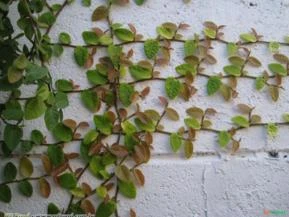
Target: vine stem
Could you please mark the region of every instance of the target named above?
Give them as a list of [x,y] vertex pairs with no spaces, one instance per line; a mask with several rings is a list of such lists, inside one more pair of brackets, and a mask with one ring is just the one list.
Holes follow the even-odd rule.
[[27,180],[27,181],[38,180],[42,178],[48,177],[51,175],[46,174],[38,177],[31,177],[20,179],[13,180],[11,181],[7,181],[0,183],[0,186],[3,185],[15,183],[17,183]]

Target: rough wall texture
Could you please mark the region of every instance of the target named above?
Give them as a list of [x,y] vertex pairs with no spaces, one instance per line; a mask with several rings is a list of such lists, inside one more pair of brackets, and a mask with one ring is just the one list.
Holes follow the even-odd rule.
[[[146,178],[145,187],[139,189],[137,200],[128,200],[120,197],[120,217],[129,216],[129,210],[132,206],[141,217],[249,217],[264,216],[263,210],[286,210],[289,217],[289,160],[287,156],[289,151],[288,132],[288,127],[281,127],[278,136],[274,139],[268,138],[264,128],[253,128],[239,132],[238,137],[242,139],[240,150],[236,155],[232,156],[219,148],[216,142],[216,135],[205,132],[199,133],[195,145],[195,156],[190,160],[184,160],[182,152],[179,156],[171,153],[168,137],[161,135],[154,135],[154,149],[152,159],[148,164],[143,167]],[[180,0],[148,0],[143,6],[139,7],[132,3],[125,7],[112,6],[111,21],[125,24],[133,23],[139,33],[143,34],[145,38],[156,37],[155,27],[166,21],[177,23],[185,22],[191,25],[190,29],[183,32],[184,38],[190,38],[196,33],[201,33],[203,21],[211,20],[218,24],[227,25],[224,31],[226,40],[231,41],[237,41],[240,33],[248,32],[252,26],[268,41],[274,40],[282,41],[284,35],[288,34],[289,6],[289,0],[230,0],[192,0],[190,4],[185,4]],[[185,109],[192,106],[204,108],[213,107],[219,112],[213,119],[213,127],[219,129],[227,129],[231,127],[230,118],[238,113],[235,106],[240,103],[246,103],[256,107],[255,112],[261,115],[264,122],[279,122],[282,113],[289,112],[289,79],[284,79],[285,90],[281,91],[279,100],[275,103],[264,93],[255,91],[253,81],[244,79],[240,79],[237,89],[239,93],[238,97],[231,102],[224,102],[221,96],[208,97],[205,90],[206,79],[201,77],[196,79],[195,85],[198,89],[198,93],[187,102],[180,99],[174,100],[171,106],[179,112],[181,117],[179,123],[164,119],[163,124],[168,131],[175,131],[183,124],[182,120],[186,117]],[[57,41],[59,33],[65,31],[71,34],[73,44],[83,44],[81,33],[94,27],[105,27],[105,23],[91,23],[90,17],[93,10],[105,1],[93,0],[90,8],[81,7],[81,0],[76,0],[75,3],[65,9],[51,32],[52,41]],[[52,196],[47,200],[38,197],[36,192],[30,200],[18,195],[17,188],[13,192],[14,196],[10,205],[0,203],[0,210],[18,212],[45,213],[47,204],[52,201],[61,206],[65,207],[69,200],[69,195],[57,187],[53,189]],[[82,89],[89,86],[84,71],[74,63],[71,49],[67,48],[59,59],[54,59],[49,66],[55,80],[62,78],[74,80]],[[92,115],[81,105],[78,94],[69,94],[70,106],[64,110],[64,116],[79,121],[88,121],[93,128]],[[159,68],[162,77],[176,74],[174,67],[183,61],[183,45],[178,43],[172,43],[173,50],[171,62],[168,66]],[[164,95],[164,83],[154,81],[149,84],[151,88],[151,94],[141,103],[144,108],[160,108],[157,96]],[[207,67],[205,72],[209,74],[218,74],[227,63],[224,44],[216,44],[213,52],[218,59],[218,64]],[[265,63],[270,63],[272,56],[265,45],[252,45],[254,55]],[[25,134],[28,138],[32,129],[42,129],[43,133],[49,134],[44,127],[43,118],[26,123]],[[145,59],[141,44],[124,46],[126,51],[133,47],[136,51],[132,61]],[[279,158],[273,160],[266,152],[270,150],[275,150],[279,152]],[[64,150],[79,150],[79,143],[70,143]],[[260,74],[263,70],[248,67],[248,71],[254,75]],[[33,96],[33,90],[25,88],[22,96]],[[90,183],[94,183],[94,179],[88,174],[82,178]],[[283,54],[289,54],[289,47],[281,47]],[[100,49],[94,60],[103,55],[104,51]],[[142,89],[147,84],[138,84],[135,89]],[[75,162],[75,167],[82,166],[83,162]],[[35,163],[40,170],[40,162],[35,159]],[[8,161],[1,159],[1,167]],[[52,141],[52,137],[48,135],[47,140]],[[11,16],[17,18],[12,10]],[[5,96],[1,96],[1,101],[5,100]],[[39,149],[33,151],[40,152],[44,150]],[[35,171],[34,176],[41,172]],[[96,197],[91,198],[97,202]]]

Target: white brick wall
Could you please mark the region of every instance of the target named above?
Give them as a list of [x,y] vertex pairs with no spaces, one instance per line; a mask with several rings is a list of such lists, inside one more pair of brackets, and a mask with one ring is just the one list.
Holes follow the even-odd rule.
[[[196,155],[191,160],[185,160],[182,154],[172,154],[167,136],[155,134],[154,139],[154,149],[152,159],[148,164],[142,167],[146,177],[146,185],[138,190],[137,200],[128,200],[120,197],[120,217],[129,216],[129,208],[134,208],[139,216],[146,217],[250,217],[263,216],[263,209],[276,210],[286,210],[289,217],[289,162],[286,156],[289,152],[288,127],[280,127],[278,136],[274,139],[267,138],[266,129],[256,127],[238,132],[237,137],[242,139],[240,150],[236,155],[232,156],[219,148],[216,142],[216,135],[208,132],[198,133],[195,148]],[[132,3],[125,7],[112,6],[111,21],[125,24],[132,23],[136,26],[138,32],[148,38],[156,36],[155,28],[162,23],[168,21],[176,23],[184,22],[190,24],[191,28],[183,32],[184,38],[191,38],[194,33],[201,33],[203,21],[211,20],[218,24],[225,24],[225,40],[237,41],[240,33],[248,32],[252,26],[268,41],[272,40],[283,41],[283,35],[288,35],[289,5],[289,0],[230,0],[192,0],[190,4],[185,4],[180,0],[148,0],[143,6],[139,7]],[[207,79],[200,77],[194,82],[199,91],[187,102],[177,99],[170,102],[170,106],[176,109],[180,114],[180,121],[175,123],[169,120],[164,119],[163,124],[168,132],[176,130],[183,124],[186,108],[193,106],[205,108],[214,107],[219,113],[212,118],[214,129],[228,129],[231,125],[230,118],[238,113],[236,105],[240,103],[246,103],[256,107],[255,113],[261,115],[264,122],[281,122],[281,114],[289,111],[289,78],[284,79],[284,85],[285,90],[281,91],[279,101],[275,103],[268,97],[268,93],[255,91],[253,80],[239,79],[238,88],[239,96],[231,102],[226,102],[218,95],[211,97],[207,96],[205,86]],[[93,27],[105,28],[105,22],[91,23],[90,17],[93,10],[99,5],[106,2],[102,0],[92,0],[92,7],[86,8],[81,6],[80,0],[75,0],[74,4],[65,8],[51,32],[52,41],[57,41],[59,33],[65,31],[71,34],[73,44],[83,44],[81,33]],[[40,198],[36,192],[30,200],[18,195],[17,189],[13,190],[13,201],[7,205],[0,202],[0,210],[17,212],[45,213],[48,202],[52,201],[61,207],[66,207],[70,196],[64,191],[54,187],[51,197],[47,200]],[[49,67],[55,80],[62,78],[74,80],[82,88],[89,87],[84,69],[80,69],[74,62],[71,48],[66,48],[60,59],[53,59]],[[81,105],[78,94],[69,94],[70,106],[64,110],[64,118],[72,118],[78,121],[88,121],[93,128],[92,119],[93,115]],[[152,108],[161,109],[156,96],[164,95],[164,83],[156,81],[148,83],[137,84],[136,89],[140,89],[147,85],[151,86],[151,94],[140,104],[145,108]],[[172,59],[169,65],[158,69],[163,77],[175,74],[174,67],[182,62],[183,56],[182,43],[173,43]],[[249,73],[255,75],[260,74],[273,59],[265,45],[252,45],[254,55],[264,63],[261,69],[248,68]],[[209,74],[219,73],[227,62],[224,44],[214,43],[215,48],[213,52],[218,59],[218,63],[212,66],[208,66],[205,72]],[[42,118],[32,121],[26,122],[25,134],[28,138],[32,129],[42,129],[42,133],[49,134],[45,128]],[[126,50],[135,49],[134,61],[145,58],[140,44],[125,46]],[[65,147],[65,150],[77,151],[80,146],[76,141]],[[278,160],[268,157],[267,150],[280,151]],[[23,96],[30,96],[34,93],[31,89],[23,88]],[[87,173],[82,179],[93,184],[94,178]],[[282,53],[289,55],[289,47],[281,47]],[[105,53],[100,48],[95,60]],[[16,21],[15,11],[11,11],[11,15]],[[75,162],[75,167],[84,165],[80,162]],[[1,159],[1,167],[8,161]],[[35,159],[35,163],[40,169],[40,162]],[[2,94],[1,103],[6,98]],[[48,136],[48,141],[52,140],[52,136]],[[93,200],[97,203],[97,199],[93,196]],[[39,149],[34,152],[44,151]],[[35,175],[42,172],[36,171]]]

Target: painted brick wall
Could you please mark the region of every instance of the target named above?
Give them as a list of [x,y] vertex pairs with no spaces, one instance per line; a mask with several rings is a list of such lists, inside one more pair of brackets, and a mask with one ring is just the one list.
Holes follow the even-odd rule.
[[[289,128],[285,126],[280,128],[278,136],[274,139],[267,137],[265,129],[256,127],[241,131],[236,136],[242,139],[240,150],[233,156],[218,147],[216,140],[216,134],[205,132],[199,133],[195,144],[195,156],[189,160],[184,160],[183,153],[177,154],[172,154],[167,136],[155,134],[154,139],[154,149],[151,161],[142,167],[146,177],[146,185],[139,189],[136,200],[128,200],[120,197],[120,217],[129,216],[129,208],[134,208],[140,217],[255,217],[264,216],[263,210],[286,210],[289,217],[289,161],[287,157],[289,150],[288,132]],[[191,25],[190,29],[182,32],[185,38],[192,38],[195,33],[201,33],[203,21],[211,20],[218,24],[225,24],[225,39],[229,41],[237,41],[240,33],[248,32],[252,26],[268,41],[274,40],[283,41],[283,36],[289,33],[289,0],[283,0],[192,0],[190,4],[185,4],[180,0],[148,0],[143,6],[139,7],[132,3],[125,7],[112,6],[111,21],[125,24],[133,23],[139,33],[143,34],[146,39],[156,37],[156,26],[167,21],[178,23],[184,22]],[[284,88],[281,92],[278,102],[273,103],[266,92],[255,92],[253,80],[240,79],[237,89],[239,93],[238,97],[230,102],[225,102],[220,95],[208,97],[205,90],[207,79],[198,76],[194,84],[199,90],[187,103],[180,99],[175,100],[169,105],[178,111],[181,117],[179,122],[173,122],[165,118],[162,123],[167,131],[175,131],[183,124],[183,120],[186,116],[185,109],[194,106],[205,108],[214,107],[219,113],[212,118],[213,128],[222,129],[228,129],[232,126],[230,118],[238,113],[236,105],[240,103],[249,104],[256,107],[255,113],[260,114],[264,122],[281,122],[281,114],[289,111],[289,79],[284,79]],[[94,27],[106,28],[105,22],[91,23],[90,17],[94,9],[105,2],[101,0],[92,0],[92,6],[88,8],[82,7],[80,0],[75,0],[74,4],[65,8],[51,32],[52,41],[57,41],[59,33],[65,31],[71,34],[73,44],[83,44],[81,33]],[[36,192],[30,200],[18,195],[17,188],[13,189],[13,201],[7,205],[0,202],[0,210],[5,211],[39,213],[45,213],[47,204],[53,201],[61,207],[67,206],[70,195],[56,186],[48,200],[40,198]],[[82,88],[89,87],[84,70],[80,68],[74,63],[72,49],[66,48],[61,58],[52,60],[49,67],[55,80],[62,78],[74,80]],[[82,106],[78,94],[69,94],[70,106],[64,110],[64,117],[81,121],[86,120],[93,127],[92,119],[93,115]],[[151,94],[140,104],[145,108],[161,109],[157,96],[165,95],[163,82],[154,81],[149,83],[137,84],[136,89],[140,90],[148,84],[151,88]],[[171,62],[168,66],[158,68],[162,77],[176,75],[174,67],[183,62],[183,45],[179,43],[172,43],[173,49]],[[259,58],[264,64],[261,69],[247,67],[250,74],[257,75],[261,73],[273,59],[265,45],[252,45],[253,55]],[[221,72],[224,65],[228,64],[226,57],[226,46],[219,43],[214,43],[215,48],[212,52],[218,59],[218,64],[206,67],[205,73],[214,74]],[[54,141],[45,128],[43,118],[32,121],[26,121],[25,136],[28,137],[32,129],[41,129],[43,133],[48,134],[47,141]],[[141,44],[126,45],[124,50],[135,49],[134,62],[145,58]],[[79,151],[79,143],[75,142],[65,146],[65,151]],[[34,92],[33,88],[23,87],[23,96],[33,96]],[[33,175],[41,174],[41,162],[37,159],[33,159],[37,168]],[[268,156],[268,150],[275,150],[279,152],[279,158],[274,159]],[[88,174],[81,179],[89,183],[94,183],[95,179]],[[289,47],[282,46],[281,51],[285,54],[289,55]],[[94,60],[106,53],[100,48]],[[16,6],[11,12],[11,17],[17,19]],[[83,166],[82,162],[74,161],[74,167]],[[35,153],[42,153],[45,149],[35,149]],[[9,160],[1,159],[1,167]],[[1,94],[1,102],[5,101],[6,96]],[[91,199],[98,203],[96,196]]]

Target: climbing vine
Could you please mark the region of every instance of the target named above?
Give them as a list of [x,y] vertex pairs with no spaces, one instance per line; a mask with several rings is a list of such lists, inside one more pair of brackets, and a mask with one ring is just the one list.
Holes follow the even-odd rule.
[[[61,12],[72,5],[74,0],[64,0],[62,4],[50,4],[45,0],[5,0],[0,3],[0,62],[1,66],[0,83],[1,96],[8,95],[6,102],[0,105],[1,129],[3,129],[3,140],[1,140],[2,158],[19,158],[18,167],[11,161],[5,164],[2,171],[3,181],[0,185],[0,202],[9,203],[12,197],[11,184],[16,184],[19,191],[24,197],[31,197],[34,191],[31,182],[37,180],[41,196],[49,199],[52,184],[57,185],[69,192],[71,197],[67,207],[59,208],[55,203],[48,203],[47,214],[69,213],[80,214],[94,214],[98,217],[118,216],[118,195],[133,199],[137,196],[137,186],[145,185],[145,177],[139,166],[149,161],[153,145],[153,134],[162,134],[168,136],[168,143],[174,153],[183,149],[185,158],[191,158],[194,154],[194,144],[199,132],[203,131],[215,134],[219,148],[235,154],[241,145],[241,139],[236,136],[237,131],[245,130],[252,127],[265,127],[269,136],[274,137],[278,135],[278,126],[289,125],[289,113],[283,114],[283,122],[265,123],[252,105],[241,104],[237,106],[241,114],[231,118],[232,124],[230,129],[214,129],[211,117],[219,112],[214,108],[201,108],[194,106],[187,108],[183,126],[175,132],[165,131],[161,121],[165,118],[174,121],[179,121],[180,117],[178,113],[172,106],[176,97],[188,102],[199,89],[193,82],[199,77],[207,79],[206,88],[208,97],[222,96],[225,101],[231,101],[238,96],[237,86],[240,79],[254,80],[256,91],[265,90],[273,102],[279,99],[279,92],[286,88],[282,84],[283,79],[289,75],[289,58],[280,52],[280,46],[289,46],[289,37],[285,38],[285,42],[273,42],[263,41],[261,36],[253,28],[250,32],[241,34],[238,42],[227,42],[222,31],[224,27],[209,21],[205,22],[202,35],[195,35],[190,39],[184,39],[180,32],[191,27],[184,23],[177,24],[168,22],[156,27],[157,37],[145,40],[132,23],[127,25],[113,22],[110,17],[112,4],[124,5],[129,4],[129,0],[108,0],[106,5],[98,5],[91,16],[92,23],[103,20],[107,22],[108,29],[92,28],[81,33],[85,45],[74,45],[68,32],[59,33],[58,41],[52,41],[49,36],[51,30]],[[54,80],[47,66],[53,57],[60,57],[65,49],[73,49],[73,57],[78,67],[86,69],[86,76],[91,86],[81,90],[76,81],[65,79]],[[83,106],[90,112],[94,126],[85,121],[79,122],[63,115],[63,110],[69,106],[68,94],[78,94]],[[134,87],[138,83],[148,84],[155,81],[163,82],[162,86],[166,95],[156,97],[163,110],[144,109],[138,104],[150,94],[150,85],[139,90]],[[183,63],[175,66],[176,76],[163,77],[155,68],[169,64],[172,51],[171,43],[183,43]],[[266,65],[268,69],[255,76],[246,71],[248,66],[259,68],[264,64],[256,57],[252,55],[253,44],[266,44],[275,61]],[[204,73],[206,65],[213,65],[217,63],[217,59],[211,52],[217,42],[226,45],[229,64],[224,66],[222,72],[213,75]],[[46,128],[56,138],[54,143],[46,143],[46,136],[37,128],[30,133],[30,139],[23,139],[23,133],[27,121],[43,117]],[[16,23],[21,33],[16,36],[8,16],[9,8],[12,3],[17,5],[20,17]],[[137,43],[142,45],[146,59],[136,62],[131,61],[135,51],[131,49],[126,52],[124,46]],[[102,181],[95,188],[81,181],[81,177],[88,171],[98,180]],[[37,177],[33,176],[34,168],[31,157],[42,159],[43,174]],[[80,144],[79,153],[64,152],[64,147],[74,141]],[[31,97],[22,97],[22,86],[36,87],[35,95]],[[71,161],[75,159],[80,159],[84,162],[82,168],[72,169]],[[104,49],[107,53],[95,63],[94,57],[99,49]],[[45,153],[32,153],[33,149],[40,146],[45,147]],[[90,197],[98,197],[99,202],[97,206],[90,201]],[[91,6],[90,0],[82,0],[83,7]],[[129,211],[131,217],[137,216],[136,212],[133,208]],[[136,5],[142,5],[145,0],[135,0]],[[26,43],[19,43],[19,39],[26,38]],[[131,77],[131,81],[124,80],[127,75]],[[114,141],[108,144],[108,139]]]

